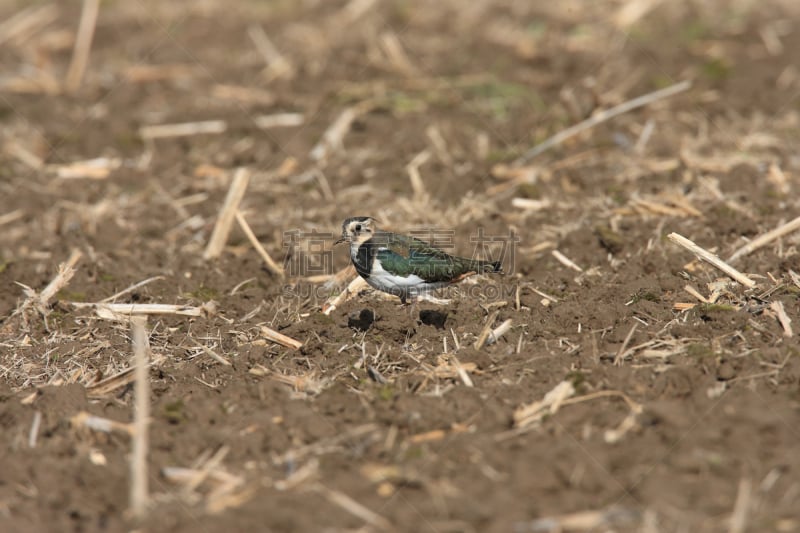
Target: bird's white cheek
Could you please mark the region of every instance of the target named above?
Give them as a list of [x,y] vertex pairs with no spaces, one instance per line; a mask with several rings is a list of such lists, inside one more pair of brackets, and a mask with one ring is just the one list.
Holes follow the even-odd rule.
[[350,251],[351,259],[355,262],[358,254],[359,244],[356,242],[351,242],[350,245]]

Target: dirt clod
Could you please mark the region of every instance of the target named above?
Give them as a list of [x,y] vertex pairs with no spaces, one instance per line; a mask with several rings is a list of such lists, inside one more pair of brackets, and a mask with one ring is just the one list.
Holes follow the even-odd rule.
[[368,330],[372,326],[376,319],[376,316],[373,310],[369,309],[361,309],[357,316],[350,315],[348,318],[348,327],[364,332]]

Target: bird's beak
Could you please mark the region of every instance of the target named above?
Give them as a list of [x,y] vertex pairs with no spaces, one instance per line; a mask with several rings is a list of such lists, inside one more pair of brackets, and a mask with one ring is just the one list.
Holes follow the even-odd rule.
[[333,245],[335,246],[344,242],[345,242],[346,239],[344,237],[340,237],[339,239],[335,241]]

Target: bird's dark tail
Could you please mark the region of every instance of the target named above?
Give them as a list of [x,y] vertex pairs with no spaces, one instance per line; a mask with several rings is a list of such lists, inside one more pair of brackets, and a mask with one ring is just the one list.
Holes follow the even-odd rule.
[[501,261],[475,261],[477,267],[475,270],[480,273],[502,273],[502,265]]

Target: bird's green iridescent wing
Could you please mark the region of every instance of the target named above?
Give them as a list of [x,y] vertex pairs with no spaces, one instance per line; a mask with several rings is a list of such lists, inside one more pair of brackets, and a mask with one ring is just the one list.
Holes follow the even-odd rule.
[[427,282],[447,282],[455,280],[464,275],[473,272],[484,272],[489,265],[492,270],[497,270],[494,266],[481,261],[453,256],[420,240],[413,237],[385,232],[380,232],[372,238],[376,247],[376,258],[381,261],[382,267],[387,271],[400,276],[416,275]]

